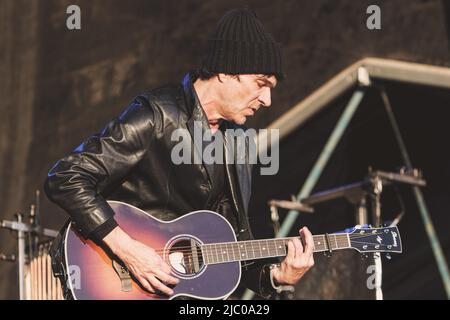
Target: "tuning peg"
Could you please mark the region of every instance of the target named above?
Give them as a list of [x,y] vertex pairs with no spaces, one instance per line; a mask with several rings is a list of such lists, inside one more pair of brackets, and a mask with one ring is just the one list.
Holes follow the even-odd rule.
[[391,257],[390,253],[386,253],[385,255],[386,259],[391,260],[392,257]]

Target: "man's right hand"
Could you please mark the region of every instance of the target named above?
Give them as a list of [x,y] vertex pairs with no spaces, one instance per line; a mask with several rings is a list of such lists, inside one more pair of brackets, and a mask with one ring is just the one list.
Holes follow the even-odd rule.
[[173,295],[174,291],[165,284],[174,285],[179,284],[179,280],[171,275],[171,268],[153,249],[140,242],[133,239],[125,232],[119,226],[112,230],[103,240],[106,245],[111,249],[113,253],[123,261],[128,269],[146,290],[154,294],[158,290],[168,295]]

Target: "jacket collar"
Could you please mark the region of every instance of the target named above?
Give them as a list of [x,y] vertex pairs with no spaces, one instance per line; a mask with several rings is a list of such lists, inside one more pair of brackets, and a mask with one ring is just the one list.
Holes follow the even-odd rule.
[[[209,123],[206,115],[201,105],[200,101],[193,85],[193,84],[197,78],[196,72],[188,72],[184,77],[182,82],[186,101],[186,107],[188,114],[190,113],[189,119],[186,124],[189,131],[193,140],[194,148],[200,158],[207,144],[202,138],[207,130],[209,130]],[[213,176],[214,164],[207,164],[202,161],[202,163],[206,170],[208,175],[209,180],[212,184],[214,175]],[[194,135],[195,131],[195,125],[201,125],[201,133],[203,135],[196,140]],[[200,138],[201,144],[197,144],[198,139]]]
[[191,71],[184,76],[182,83],[184,91],[186,102],[187,112],[190,116],[190,119],[201,121],[205,120],[208,125],[206,116],[200,103],[200,101],[196,92],[193,84],[198,77],[195,72]]
[[[241,193],[248,193],[248,197],[249,199],[250,188],[246,179],[243,179],[244,172],[242,172],[243,169],[252,170],[248,166],[228,164],[231,162],[229,157],[234,157],[234,153],[230,149],[230,145],[234,143],[234,141],[228,141],[226,135],[224,135],[224,149],[226,162],[226,174],[231,190],[232,196],[235,200],[239,199],[239,201],[234,201],[235,210],[240,213],[239,219],[243,220],[242,214],[246,214],[248,207],[248,201],[244,204],[243,199],[247,198]],[[202,123],[202,134],[209,129],[209,123],[205,113],[201,105],[193,84],[198,77],[196,73],[191,71],[185,75],[182,82],[187,106],[187,112],[190,113],[190,117],[187,123],[187,127],[193,139],[194,139],[194,123]],[[209,181],[212,182],[214,166],[215,165],[202,163],[208,173]],[[224,129],[235,129],[234,125],[228,121],[225,121],[224,125]],[[202,146],[195,146],[195,148],[201,155],[207,142],[203,142]],[[251,180],[251,172],[246,172],[246,176]]]

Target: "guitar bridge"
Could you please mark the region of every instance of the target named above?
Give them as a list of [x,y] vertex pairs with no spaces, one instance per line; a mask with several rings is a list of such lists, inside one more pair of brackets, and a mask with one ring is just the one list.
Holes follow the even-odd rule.
[[121,291],[125,292],[129,292],[132,291],[132,283],[130,274],[127,268],[125,267],[120,263],[115,260],[112,260],[112,264],[113,268],[116,272],[121,282]]

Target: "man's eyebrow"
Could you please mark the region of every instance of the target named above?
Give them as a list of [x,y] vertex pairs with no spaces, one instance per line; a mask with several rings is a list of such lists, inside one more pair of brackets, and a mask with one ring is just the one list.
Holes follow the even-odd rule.
[[260,76],[256,79],[259,80],[261,80],[265,82],[265,83],[270,85],[271,88],[275,88],[276,86],[276,84],[274,84],[266,78],[268,77],[266,76]]

